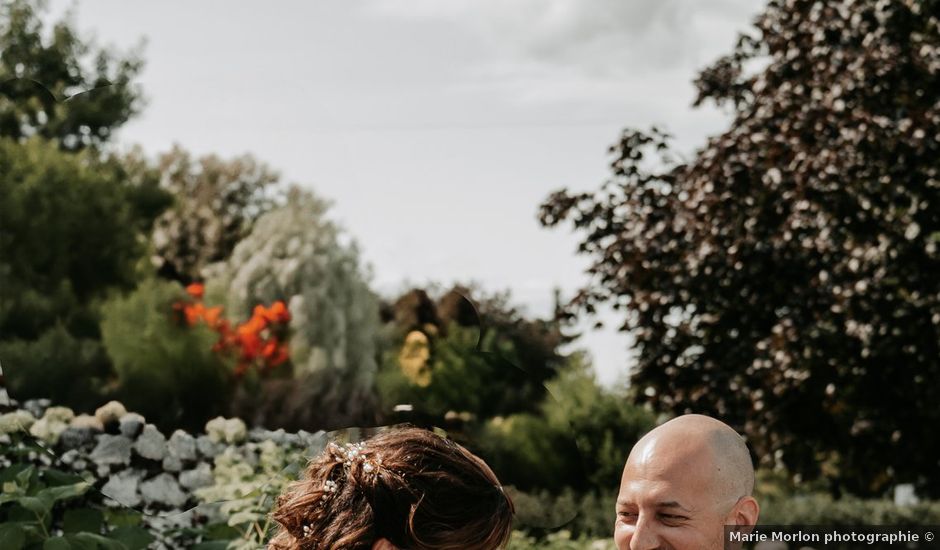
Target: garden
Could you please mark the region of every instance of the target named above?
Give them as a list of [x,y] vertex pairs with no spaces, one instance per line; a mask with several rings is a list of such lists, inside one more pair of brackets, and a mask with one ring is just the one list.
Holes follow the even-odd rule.
[[[590,262],[584,287],[544,319],[527,314],[510,295],[467,284],[424,285],[393,296],[377,293],[355,243],[332,217],[328,198],[282,180],[276,170],[252,156],[196,155],[178,146],[154,157],[114,142],[115,131],[145,108],[135,80],[145,59],[97,47],[66,20],[52,23],[39,2],[15,0],[0,8],[0,549],[262,549],[277,529],[270,517],[277,496],[330,441],[358,441],[384,426],[409,423],[443,433],[487,460],[517,507],[511,549],[613,549],[614,502],[625,458],[639,437],[673,416],[693,411],[720,417],[745,436],[758,468],[757,495],[763,524],[940,524],[940,440],[935,435],[940,368],[940,164],[940,46],[939,2],[931,0],[833,2],[771,1],[733,51],[697,75],[698,103],[714,101],[735,113],[730,126],[681,163],[670,155],[671,137],[659,129],[625,130],[611,148],[610,180],[591,192],[559,190],[532,207],[547,228],[570,224]],[[613,306],[636,341],[638,362],[625,388],[600,385],[572,327],[605,306]]]

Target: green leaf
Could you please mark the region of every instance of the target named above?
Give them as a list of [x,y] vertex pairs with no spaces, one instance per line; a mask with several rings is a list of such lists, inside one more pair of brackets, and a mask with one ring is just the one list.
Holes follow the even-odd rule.
[[71,509],[66,511],[63,518],[63,531],[66,533],[78,533],[83,532],[96,533],[100,533],[104,518],[102,512],[99,510],[88,508],[80,508],[76,509]]
[[24,496],[16,499],[16,501],[19,505],[35,514],[42,515],[46,515],[51,509],[53,503],[41,498],[30,496]]
[[109,509],[105,511],[105,517],[108,525],[114,527],[131,527],[138,526],[141,521],[141,513],[136,511],[119,508],[117,509]]
[[45,550],[68,550],[74,547],[63,537],[52,537],[45,540],[42,549]]
[[56,502],[80,496],[87,492],[92,485],[84,481],[77,483],[47,488],[43,489],[36,494],[36,497],[42,500],[50,510]]
[[193,546],[193,550],[228,550],[228,541],[219,541],[208,541],[199,543]]
[[241,536],[241,531],[228,525],[220,523],[215,523],[204,528],[204,535],[207,540],[231,540]]
[[83,550],[85,549],[92,550],[104,549],[105,550],[126,550],[125,545],[119,541],[98,534],[90,533],[80,533],[67,536],[68,540],[72,543],[75,548]]
[[23,546],[25,542],[26,534],[22,527],[15,523],[5,523],[0,525],[0,548],[7,550],[20,550]]
[[24,488],[28,487],[30,483],[30,479],[35,469],[31,466],[29,466],[15,475],[16,484]]
[[145,529],[135,526],[124,526],[114,529],[109,533],[108,537],[123,544],[127,550],[145,550],[154,539],[153,535]]
[[82,476],[77,474],[54,469],[47,469],[42,472],[43,479],[51,486],[58,486],[75,484],[86,480]]
[[36,523],[36,515],[19,504],[17,503],[5,509],[6,522]]

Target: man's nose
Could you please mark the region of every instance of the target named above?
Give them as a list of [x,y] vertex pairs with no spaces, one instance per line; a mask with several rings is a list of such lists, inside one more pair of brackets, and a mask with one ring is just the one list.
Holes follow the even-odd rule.
[[641,513],[637,519],[631,539],[629,547],[630,550],[654,550],[660,548],[660,539],[657,530],[656,525],[648,518]]

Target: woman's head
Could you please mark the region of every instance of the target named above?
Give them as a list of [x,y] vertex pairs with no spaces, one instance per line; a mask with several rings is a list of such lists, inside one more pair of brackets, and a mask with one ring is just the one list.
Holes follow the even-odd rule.
[[305,476],[281,496],[273,516],[282,528],[269,547],[280,550],[369,550],[377,540],[385,539],[397,548],[411,550],[494,550],[504,545],[510,535],[513,510],[511,501],[503,492],[495,475],[484,462],[457,444],[428,431],[415,428],[399,428],[382,433],[358,445],[340,446],[332,444],[308,466]]

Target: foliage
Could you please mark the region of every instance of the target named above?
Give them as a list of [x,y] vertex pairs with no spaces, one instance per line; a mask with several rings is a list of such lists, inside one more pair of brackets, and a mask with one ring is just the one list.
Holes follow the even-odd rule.
[[286,452],[270,440],[259,444],[249,444],[248,453],[258,453],[257,466],[251,466],[252,462],[230,448],[216,458],[213,470],[214,485],[196,490],[196,495],[203,503],[220,503],[218,512],[225,520],[225,525],[233,529],[236,536],[227,547],[231,549],[262,548],[274,532],[277,526],[271,520],[269,514],[278,496],[286,487],[288,483],[297,479],[301,468],[305,463],[305,457],[298,452]]
[[297,376],[325,369],[334,369],[352,374],[357,385],[370,386],[376,369],[376,348],[378,313],[377,303],[360,269],[356,245],[345,245],[337,226],[324,217],[328,205],[308,192],[295,188],[290,193],[287,204],[262,216],[255,225],[250,235],[240,242],[227,262],[217,267],[207,282],[207,295],[223,297],[233,315],[250,315],[255,304],[285,301],[291,314],[290,356]]
[[135,204],[138,188],[147,185],[146,180],[128,184],[127,173],[111,159],[102,160],[88,153],[68,154],[59,151],[49,143],[34,139],[22,144],[3,139],[0,143],[0,247],[0,286],[3,290],[0,302],[0,332],[6,337],[35,338],[58,320],[79,336],[94,335],[96,322],[93,314],[83,307],[112,287],[129,288],[137,281],[136,265],[145,253],[137,231],[150,222],[140,218]]
[[524,490],[545,489],[557,492],[565,487],[581,492],[603,490],[619,485],[623,464],[632,447],[640,437],[656,424],[652,414],[641,407],[632,404],[620,393],[599,387],[588,365],[580,354],[574,354],[558,376],[547,383],[550,393],[540,405],[540,415],[525,413],[493,418],[486,423],[481,434],[474,438],[480,445],[480,453],[499,472],[504,472],[505,481]]
[[849,496],[835,501],[830,495],[816,493],[795,495],[780,499],[761,500],[760,523],[771,525],[825,525],[842,526],[865,525],[936,525],[940,520],[940,503],[933,501],[924,502],[909,506],[897,506],[892,501],[883,499],[861,499]]
[[624,463],[631,449],[642,436],[656,425],[656,417],[646,408],[632,404],[623,392],[600,387],[588,362],[579,354],[575,354],[554,380],[547,383],[551,398],[545,400],[542,406],[543,414],[549,424],[557,431],[571,433],[583,461],[587,485],[598,490],[619,486]]
[[[139,525],[140,513],[120,514],[102,505],[100,494],[92,489],[93,481],[50,467],[37,467],[20,459],[46,451],[34,443],[17,444],[8,438],[6,444],[0,443],[0,455],[13,460],[0,470],[0,481],[3,491],[0,501],[0,546],[6,550],[34,550],[50,548],[83,548],[109,550],[143,550],[154,537]],[[18,442],[21,436],[14,434]]]
[[504,417],[495,417],[484,424],[479,431],[479,436],[474,438],[477,447],[473,449],[497,472],[501,473],[501,481],[527,491],[541,489],[557,492],[566,487],[574,486],[584,489],[586,475],[583,469],[582,457],[578,451],[573,435],[569,429],[557,429],[540,416],[529,413],[520,413]]
[[175,145],[172,150],[160,156],[154,168],[161,175],[161,187],[175,198],[175,204],[156,221],[153,233],[154,254],[160,275],[179,280],[185,284],[201,278],[201,271],[209,264],[226,260],[238,242],[250,233],[251,227],[258,218],[276,205],[278,200],[269,192],[279,181],[279,175],[248,154],[228,160],[211,155],[193,159],[191,154]]
[[527,492],[519,491],[512,487],[508,488],[516,511],[515,520],[517,528],[541,537],[563,528],[577,538],[588,537],[609,537],[613,532],[614,508],[618,490],[616,486],[603,488],[599,491],[577,492],[567,488],[557,493],[552,493],[544,489]]
[[13,0],[0,6],[0,135],[18,140],[35,135],[58,142],[63,149],[75,150],[107,141],[115,130],[138,112],[142,103],[140,90],[132,82],[142,68],[142,61],[136,53],[125,56],[100,48],[79,36],[70,20],[59,21],[47,28],[39,17],[43,3],[29,0]]
[[165,429],[180,427],[192,430],[202,426],[206,420],[224,412],[231,392],[230,369],[212,350],[217,338],[211,329],[203,326],[187,327],[172,321],[172,304],[183,299],[185,293],[178,283],[148,279],[127,297],[115,297],[103,306],[102,337],[118,378],[114,392],[130,409],[138,411],[150,421]]
[[222,356],[233,357],[235,362],[234,373],[236,377],[240,378],[253,368],[261,374],[266,374],[289,359],[285,339],[290,315],[283,301],[277,301],[269,307],[260,304],[256,305],[249,320],[232,328],[229,320],[222,317],[222,306],[206,307],[202,301],[204,286],[199,283],[192,283],[185,288],[191,299],[173,303],[173,310],[181,314],[179,321],[189,326],[204,325],[218,333],[219,337],[211,349]]
[[35,340],[13,339],[0,341],[0,358],[7,367],[5,379],[10,394],[21,399],[42,397],[83,410],[92,410],[100,403],[100,388],[104,386],[111,373],[110,361],[99,341],[87,338],[75,338],[61,325],[55,325]]
[[[424,414],[439,418],[452,411],[482,419],[525,411],[535,412],[545,393],[544,382],[554,374],[565,360],[557,348],[566,341],[557,325],[547,321],[526,319],[510,304],[508,294],[490,296],[458,285],[434,301],[423,289],[413,289],[383,308],[385,338],[393,344],[385,355],[378,383],[386,410],[399,403],[408,403]],[[480,296],[479,302],[473,299],[473,294]]]
[[542,538],[528,535],[521,531],[515,531],[506,550],[614,550],[613,537],[606,537],[602,539],[573,538],[570,532],[564,530],[548,534]]
[[[686,164],[672,160],[665,133],[625,131],[613,149],[613,178],[597,193],[556,192],[542,205],[540,218],[548,226],[569,219],[584,237],[579,249],[592,257],[591,281],[574,300],[572,310],[590,313],[603,301],[625,311],[625,328],[635,335],[640,357],[632,381],[639,399],[672,414],[693,411],[719,416],[744,432],[766,466],[778,463],[804,479],[823,477],[832,481],[832,490],[879,496],[895,483],[914,482],[922,495],[940,495],[940,477],[927,475],[937,470],[940,442],[931,432],[940,415],[937,379],[940,375],[940,279],[930,274],[940,271],[940,186],[938,180],[940,113],[933,90],[940,88],[940,34],[936,0],[812,2],[808,0],[773,0],[756,21],[757,36],[742,36],[734,52],[703,72],[698,79],[699,103],[709,99],[735,106],[734,119],[727,131],[711,140]],[[650,169],[650,152],[659,151],[662,169]]]
[[132,288],[139,276],[138,268],[145,253],[140,237],[149,231],[149,223],[165,204],[165,197],[157,189],[151,176],[124,166],[117,157],[101,157],[90,153],[66,154],[52,144],[36,138],[20,143],[0,138],[0,243],[0,356],[6,362],[9,385],[17,398],[51,397],[64,404],[86,409],[96,397],[97,380],[107,376],[110,366],[99,341],[99,301],[113,288]]

